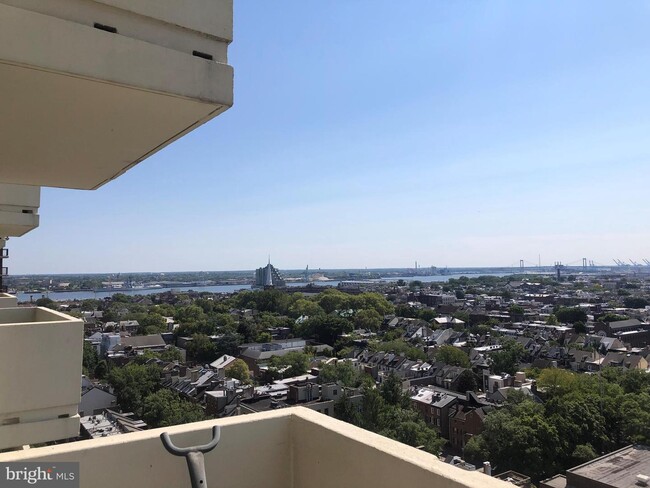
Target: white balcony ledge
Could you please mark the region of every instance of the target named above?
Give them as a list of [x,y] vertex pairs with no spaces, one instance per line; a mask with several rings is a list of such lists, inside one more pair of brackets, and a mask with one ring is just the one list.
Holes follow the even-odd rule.
[[207,443],[212,425],[221,425],[221,440],[216,449],[205,455],[208,486],[224,488],[264,487],[269,488],[325,488],[406,486],[411,488],[506,488],[511,485],[478,472],[468,472],[441,462],[434,456],[304,408],[298,407],[278,411],[196,423],[61,445],[0,454],[0,461],[45,462],[75,461],[80,463],[81,487],[110,488],[117,486],[135,487],[189,486],[189,477],[185,460],[171,455],[165,451],[159,437],[163,431],[169,431],[176,446],[186,446]]
[[83,339],[83,321],[45,308],[35,307],[0,308],[0,399],[0,449],[4,449],[74,437],[79,434],[79,419],[77,409],[80,398],[80,386]]

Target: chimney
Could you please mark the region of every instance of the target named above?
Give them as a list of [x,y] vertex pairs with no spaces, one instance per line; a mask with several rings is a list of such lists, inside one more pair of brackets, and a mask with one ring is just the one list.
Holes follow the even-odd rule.
[[492,472],[491,465],[489,461],[487,461],[483,463],[483,470],[486,475],[491,476],[492,476]]
[[199,378],[199,370],[197,369],[193,369],[195,370],[191,370],[191,381],[194,382],[198,380]]

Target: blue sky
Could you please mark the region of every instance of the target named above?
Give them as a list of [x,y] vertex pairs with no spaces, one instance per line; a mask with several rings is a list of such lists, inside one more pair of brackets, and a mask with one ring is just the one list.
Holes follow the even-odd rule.
[[649,202],[646,191],[650,180],[650,38],[647,34],[650,6],[647,2],[560,2],[388,0],[288,1],[240,0],[235,3],[235,39],[228,54],[235,71],[235,105],[228,112],[191,133],[95,192],[43,189],[40,228],[11,242],[11,273],[38,273],[252,269],[265,263],[268,253],[278,268],[408,267],[416,260],[424,266],[509,266],[521,259],[572,262],[584,257],[610,265],[612,258],[650,258]]

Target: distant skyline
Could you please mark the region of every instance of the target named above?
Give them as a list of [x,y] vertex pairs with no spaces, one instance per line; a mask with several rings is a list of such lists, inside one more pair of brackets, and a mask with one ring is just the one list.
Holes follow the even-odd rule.
[[268,253],[279,269],[406,268],[416,261],[425,267],[513,266],[523,259],[533,263],[574,262],[583,258],[614,266],[613,258],[624,260],[650,258],[650,202],[645,194],[650,177],[650,66],[648,62],[650,4],[642,2],[453,2],[366,0],[321,2],[248,0],[235,3],[235,38],[228,57],[235,70],[235,105],[230,111],[184,137],[97,191],[42,189],[40,228],[8,243],[10,274],[254,269],[266,263]]

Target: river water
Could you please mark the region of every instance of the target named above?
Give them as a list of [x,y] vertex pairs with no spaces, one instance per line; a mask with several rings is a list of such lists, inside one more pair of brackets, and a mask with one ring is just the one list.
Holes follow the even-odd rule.
[[[147,295],[168,292],[168,291],[181,292],[192,290],[200,292],[221,293],[232,293],[238,291],[251,289],[251,285],[213,285],[215,286],[162,288],[148,289],[139,289],[100,291],[95,292],[91,291],[54,292],[34,293],[26,293],[22,292],[17,294],[18,301],[23,302],[34,301],[45,296],[56,301],[95,299],[102,299],[111,296],[116,293],[120,293],[133,296],[138,295]],[[397,277],[383,278],[383,280],[393,282],[397,281],[401,279],[407,282],[416,280],[424,282],[446,282],[451,278],[459,278],[468,274],[450,274],[448,275],[420,276],[416,277]],[[314,286],[331,286],[336,287],[340,281],[332,280],[333,281],[314,282]],[[289,282],[286,287],[303,287],[308,284],[305,282]],[[506,276],[505,273],[486,273],[483,275],[498,276]]]

